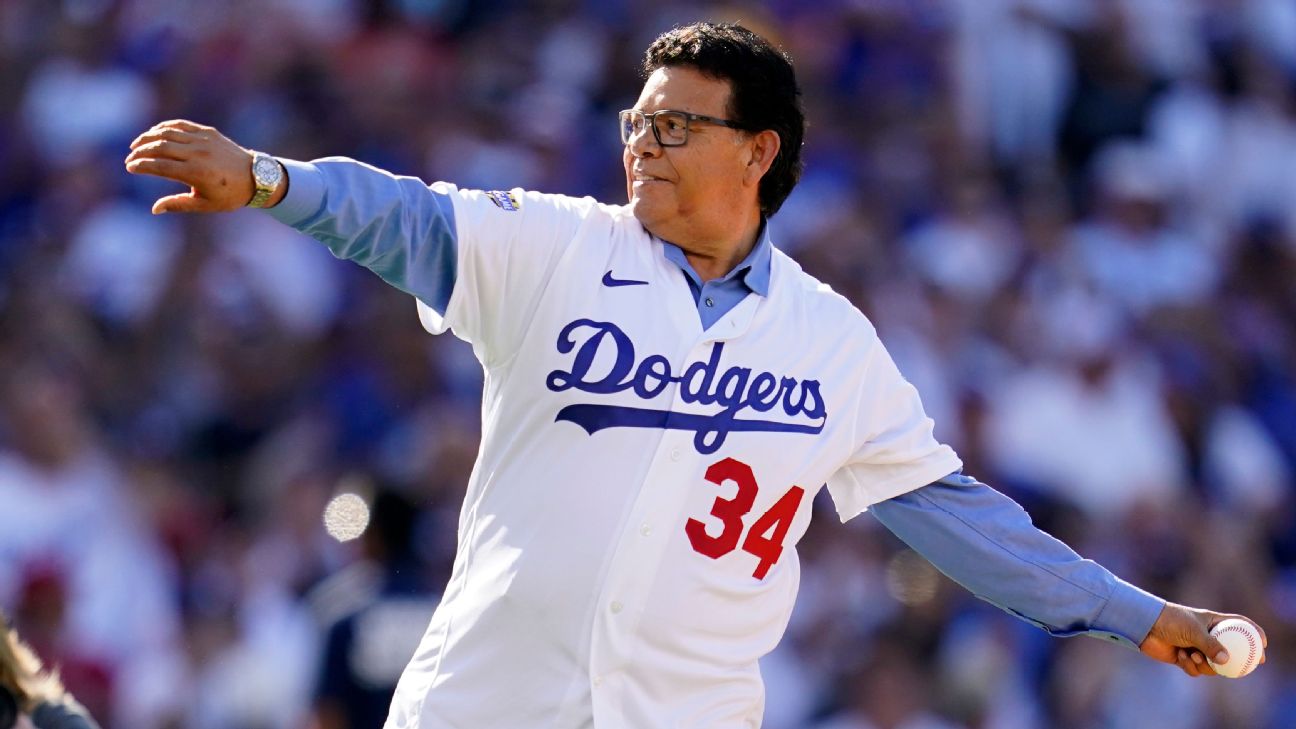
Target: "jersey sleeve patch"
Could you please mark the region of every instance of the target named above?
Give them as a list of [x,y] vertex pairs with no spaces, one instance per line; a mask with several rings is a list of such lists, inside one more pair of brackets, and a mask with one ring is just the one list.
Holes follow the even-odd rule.
[[513,212],[520,210],[521,202],[519,198],[511,191],[490,191],[486,193],[491,202],[504,211]]

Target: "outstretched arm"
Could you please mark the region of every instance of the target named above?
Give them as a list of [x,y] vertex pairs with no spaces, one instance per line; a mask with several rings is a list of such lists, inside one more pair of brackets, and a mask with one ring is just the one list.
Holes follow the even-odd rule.
[[[271,216],[324,243],[337,256],[363,265],[397,288],[410,294],[444,315],[455,282],[457,245],[453,206],[448,196],[414,178],[396,176],[353,160],[333,158],[312,163],[285,161],[285,178],[267,202]],[[156,214],[171,212],[229,212],[246,206],[254,192],[251,169],[253,152],[238,145],[216,129],[184,120],[173,120],[157,124],[134,140],[124,164],[130,173],[160,176],[189,186],[189,191],[160,198],[151,209]]]
[[[434,334],[453,328],[457,336],[471,342],[483,362],[505,361],[515,352],[565,251],[592,216],[610,224],[610,217],[595,201],[521,190],[495,191],[462,190],[446,182],[428,184],[414,177],[398,176],[351,159],[331,157],[308,163],[281,159],[287,179],[271,198],[265,213],[325,244],[335,256],[360,264],[418,300],[421,321]],[[158,123],[135,140],[125,162],[128,172],[163,177],[188,186],[188,192],[163,197],[153,204],[153,212],[228,212],[248,205],[254,190],[251,167],[254,154],[210,127],[183,120]]]
[[1084,559],[1064,544],[1036,528],[1024,510],[1011,499],[970,477],[956,474],[925,487],[873,505],[869,510],[889,529],[939,569],[979,597],[1060,636],[1091,634],[1121,642],[1159,661],[1176,665],[1190,675],[1214,675],[1204,656],[1217,656],[1224,647],[1208,633],[1215,622],[1234,616],[1195,609],[1163,601],[1123,581],[1093,561]]

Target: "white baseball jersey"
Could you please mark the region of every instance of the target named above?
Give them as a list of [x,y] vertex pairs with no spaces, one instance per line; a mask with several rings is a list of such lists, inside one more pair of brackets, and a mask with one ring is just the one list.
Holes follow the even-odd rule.
[[758,727],[764,706],[758,661],[782,636],[799,586],[797,543],[807,528],[814,496],[825,482],[843,521],[873,504],[932,482],[961,468],[955,453],[935,440],[914,388],[902,378],[864,315],[781,253],[773,253],[768,296],[751,294],[705,331],[682,272],[625,207],[521,191],[486,193],[433,185],[452,200],[457,257],[454,285],[444,316],[420,303],[421,321],[434,334],[449,330],[471,343],[485,370],[482,443],[461,515],[456,563],[441,604],[400,682],[387,726],[391,729],[636,727]]

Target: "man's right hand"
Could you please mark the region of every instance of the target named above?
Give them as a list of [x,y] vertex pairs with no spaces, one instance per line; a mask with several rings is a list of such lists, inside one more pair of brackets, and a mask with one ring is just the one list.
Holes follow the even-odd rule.
[[[161,197],[151,206],[154,214],[173,212],[223,212],[236,210],[247,205],[255,192],[251,171],[253,153],[230,140],[214,128],[185,120],[172,120],[159,123],[142,134],[131,143],[131,151],[125,160],[126,170],[133,174],[148,174],[176,181],[188,186],[190,192]],[[283,194],[283,184],[270,203],[276,203]]]
[[[1139,648],[1142,653],[1157,660],[1177,666],[1190,676],[1217,675],[1206,660],[1208,655],[1220,663],[1226,662],[1228,658],[1223,645],[1218,639],[1210,634],[1210,629],[1226,618],[1236,618],[1252,623],[1260,634],[1264,646],[1267,647],[1267,636],[1258,624],[1242,615],[1216,613],[1168,602]],[[1259,663],[1265,663],[1263,652]]]

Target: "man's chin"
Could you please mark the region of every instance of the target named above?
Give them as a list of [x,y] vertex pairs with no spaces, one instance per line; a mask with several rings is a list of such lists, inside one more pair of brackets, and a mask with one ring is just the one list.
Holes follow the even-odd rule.
[[651,200],[639,195],[633,195],[629,202],[630,211],[650,232],[663,221],[664,214],[664,207],[660,202]]

